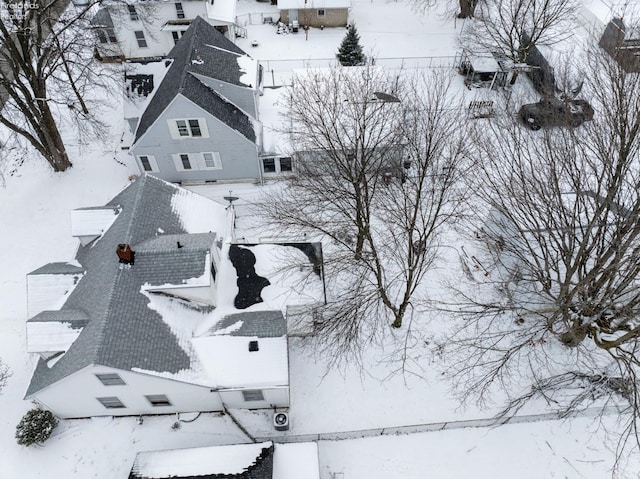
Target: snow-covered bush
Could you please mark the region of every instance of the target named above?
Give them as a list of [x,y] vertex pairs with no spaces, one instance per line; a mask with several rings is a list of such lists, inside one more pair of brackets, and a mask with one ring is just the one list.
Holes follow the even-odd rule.
[[51,435],[53,431],[58,424],[58,420],[51,411],[36,408],[27,412],[16,427],[16,432],[15,436],[19,445],[30,446],[34,444],[40,444],[46,441]]

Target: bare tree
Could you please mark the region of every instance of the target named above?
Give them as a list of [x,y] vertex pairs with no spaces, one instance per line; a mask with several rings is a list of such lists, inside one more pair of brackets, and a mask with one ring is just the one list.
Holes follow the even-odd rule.
[[484,0],[476,4],[474,19],[463,38],[463,42],[472,50],[478,46],[485,50],[492,51],[498,50],[514,63],[522,63],[526,61],[530,51],[537,45],[553,45],[570,36],[573,30],[574,15],[578,5],[576,0]]
[[630,419],[622,445],[631,437],[638,441],[637,420],[640,415],[638,388],[640,333],[640,290],[638,282],[640,270],[640,76],[626,73],[620,64],[596,47],[586,56],[584,93],[594,103],[595,119],[576,129],[548,129],[534,134],[506,117],[474,135],[473,157],[483,164],[473,178],[476,216],[485,220],[474,225],[478,260],[486,267],[488,276],[478,284],[459,289],[460,301],[455,308],[466,320],[447,347],[458,361],[453,368],[463,397],[485,400],[498,384],[510,398],[502,414],[513,414],[530,401],[542,399],[567,415],[592,405],[600,408],[609,403],[626,406]]
[[337,68],[324,72],[312,72],[297,77],[287,95],[286,117],[297,160],[297,175],[282,191],[267,202],[266,207],[274,226],[291,234],[316,236],[325,242],[324,257],[328,296],[321,333],[328,339],[322,343],[334,352],[337,361],[362,352],[370,341],[391,326],[399,329],[418,296],[420,283],[438,251],[440,226],[457,213],[459,192],[455,187],[463,158],[458,103],[451,90],[449,74],[432,73],[412,80],[391,76],[373,67]]
[[65,114],[77,119],[81,128],[96,126],[94,133],[101,129],[84,95],[88,89],[94,90],[108,83],[100,74],[104,75],[105,71],[97,72],[92,60],[94,38],[88,27],[88,16],[93,4],[80,8],[68,8],[69,3],[64,0],[54,0],[43,4],[10,1],[5,4],[0,23],[0,37],[3,47],[0,51],[0,89],[4,103],[0,118],[0,123],[14,133],[26,139],[49,163],[55,171],[63,171],[71,166],[59,128],[60,115],[57,110],[63,109]]
[[7,382],[9,378],[12,374],[10,369],[7,365],[3,363],[1,359],[0,360],[0,392],[5,387]]

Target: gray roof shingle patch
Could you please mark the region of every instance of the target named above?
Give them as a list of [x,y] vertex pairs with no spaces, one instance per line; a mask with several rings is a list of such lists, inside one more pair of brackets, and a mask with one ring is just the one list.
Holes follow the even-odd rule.
[[132,247],[136,255],[134,272],[144,281],[152,286],[169,284],[178,285],[185,283],[190,279],[202,276],[205,271],[207,255],[210,251],[216,239],[216,233],[204,233],[202,234],[186,234],[164,235],[157,236]]
[[57,311],[44,311],[27,320],[28,323],[45,322],[61,322],[70,323],[73,329],[78,329],[82,328],[88,324],[89,316],[86,312],[78,310],[61,310]]
[[277,310],[273,311],[266,311],[244,312],[233,314],[225,317],[209,330],[209,334],[215,334],[235,324],[240,321],[242,321],[241,327],[230,332],[228,334],[232,336],[253,337],[265,338],[274,337],[281,337],[286,335],[286,321],[281,311]]
[[192,252],[197,251],[209,251],[216,238],[216,233],[202,233],[200,234],[175,234],[171,235],[163,234],[147,240],[132,247],[135,251],[141,253],[161,253],[179,250]]
[[175,97],[181,94],[212,115],[239,132],[253,143],[256,139],[255,131],[249,117],[237,107],[223,98],[191,74],[192,72],[237,85],[246,86],[239,81],[242,74],[236,57],[246,54],[236,46],[215,28],[197,16],[180,40],[169,53],[168,58],[175,59],[142,116],[135,135],[135,141],[138,141],[149,128],[160,116]]
[[136,254],[135,262],[135,266],[131,271],[145,284],[147,283],[152,286],[169,285],[177,285],[186,284],[189,279],[197,278],[203,275],[205,271],[207,252],[203,251],[197,251],[193,252],[177,250],[173,252],[157,253]]
[[84,272],[83,268],[79,266],[63,262],[53,262],[45,265],[27,274],[30,275],[58,274],[80,274]]
[[[120,264],[115,249],[119,243],[141,244],[150,238],[155,239],[159,229],[170,235],[181,235],[187,233],[178,216],[172,209],[171,199],[178,191],[178,187],[151,176],[141,176],[106,205],[122,207],[122,211],[98,244],[79,247],[76,258],[86,272],[59,312],[75,317],[78,311],[87,311],[89,320],[82,332],[63,356],[50,369],[44,360],[39,361],[27,391],[28,396],[87,366],[100,365],[124,370],[139,369],[162,372],[176,373],[190,367],[191,360],[178,343],[177,339],[158,313],[147,307],[148,298],[139,292],[148,280],[138,273],[138,258],[133,266]],[[177,271],[172,278],[169,270],[162,273],[169,281],[181,281],[186,275],[193,274],[193,266],[190,262],[189,271]],[[142,253],[141,258],[144,267],[146,261]]]
[[169,58],[175,59],[175,63],[181,63],[184,70],[199,74],[240,86],[248,86],[239,81],[242,73],[237,61],[238,56],[243,56],[247,54],[201,17],[197,17],[178,43],[168,54]]

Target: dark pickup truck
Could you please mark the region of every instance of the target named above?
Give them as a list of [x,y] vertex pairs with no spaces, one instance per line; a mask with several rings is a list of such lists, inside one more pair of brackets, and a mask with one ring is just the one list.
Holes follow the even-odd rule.
[[521,107],[519,111],[519,117],[531,130],[538,130],[543,127],[563,126],[574,127],[579,126],[586,121],[592,120],[594,115],[594,111],[590,104],[584,100],[563,100],[556,98],[545,98],[536,103],[526,104]]

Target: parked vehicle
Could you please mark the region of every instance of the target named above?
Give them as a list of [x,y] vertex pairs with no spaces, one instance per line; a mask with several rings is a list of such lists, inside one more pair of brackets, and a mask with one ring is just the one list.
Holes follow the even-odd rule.
[[543,127],[563,126],[574,127],[579,126],[586,121],[592,120],[594,115],[594,111],[590,104],[585,100],[565,100],[553,97],[541,99],[538,103],[524,104],[519,111],[519,118],[532,130],[538,130]]

